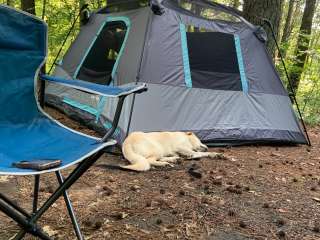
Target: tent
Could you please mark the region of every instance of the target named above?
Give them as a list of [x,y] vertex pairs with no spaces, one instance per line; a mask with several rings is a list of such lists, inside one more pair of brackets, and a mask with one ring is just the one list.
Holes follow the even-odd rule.
[[[138,82],[148,83],[148,92],[127,100],[120,122],[120,126],[115,136],[120,142],[132,131],[193,131],[205,142],[216,144],[287,143],[307,144],[307,140],[294,111],[288,94],[266,50],[266,35],[262,28],[253,25],[241,17],[236,10],[222,5],[201,0],[163,0],[160,5],[145,6],[145,1],[141,1],[141,6],[121,12],[118,7],[110,6],[93,13],[87,23],[81,27],[81,31],[54,72],[55,76],[73,79],[79,79],[100,84],[123,85],[132,85]],[[47,103],[60,109],[73,118],[101,132],[109,128],[116,103],[110,99],[100,97],[65,87],[50,85],[46,94]]]

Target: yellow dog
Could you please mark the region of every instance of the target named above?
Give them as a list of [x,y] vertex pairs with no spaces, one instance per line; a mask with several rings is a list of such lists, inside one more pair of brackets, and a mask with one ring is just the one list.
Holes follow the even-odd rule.
[[122,168],[137,171],[148,171],[153,166],[164,166],[168,165],[170,166],[182,157],[189,159],[196,159],[205,157],[216,158],[223,158],[222,154],[211,152],[207,152],[208,148],[206,145],[202,144],[198,137],[193,132],[153,132],[151,133],[135,132],[129,135],[123,143],[122,150],[124,156],[131,164],[127,166],[121,166]]

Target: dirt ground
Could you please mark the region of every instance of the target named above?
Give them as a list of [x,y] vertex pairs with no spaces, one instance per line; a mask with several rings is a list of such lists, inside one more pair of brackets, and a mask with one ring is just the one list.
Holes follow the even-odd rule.
[[[105,155],[71,188],[69,192],[86,239],[198,239],[221,240],[278,239],[311,240],[320,239],[320,127],[309,129],[313,146],[282,147],[256,146],[211,149],[211,151],[223,152],[229,160],[217,160],[203,159],[199,161],[182,161],[174,167],[157,169],[144,173],[127,172],[109,167],[126,161],[119,156]],[[55,239],[75,239],[63,200],[59,200],[40,221],[41,226]],[[31,209],[32,187],[33,181],[31,177],[8,178],[0,176],[0,190],[12,196],[24,207]],[[0,239],[10,239],[18,229],[16,225],[0,213]],[[41,201],[43,202],[57,186],[55,175],[42,177],[41,190]],[[48,110],[51,114],[68,125],[84,132],[94,134],[92,131],[86,129],[53,110]],[[35,239],[29,236],[25,239]]]

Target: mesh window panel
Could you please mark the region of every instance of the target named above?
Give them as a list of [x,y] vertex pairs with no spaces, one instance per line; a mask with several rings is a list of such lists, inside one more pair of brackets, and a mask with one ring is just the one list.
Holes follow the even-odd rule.
[[221,90],[226,90],[241,91],[242,89],[241,81],[234,38],[234,36],[230,34],[209,31],[205,29],[189,26],[186,28],[187,32],[187,37],[189,56],[190,68],[193,87],[198,88],[205,88]]
[[86,57],[78,73],[77,78],[83,80],[100,84],[109,84],[112,79],[112,71],[126,35],[127,27],[125,23],[121,21],[116,21],[112,22],[107,22],[97,38],[94,43]]
[[178,0],[178,5],[183,9],[193,13],[195,15],[199,17],[201,17],[208,20],[215,20],[222,21],[238,23],[236,22],[242,22],[242,20],[235,16],[226,12],[219,10],[221,9],[216,9],[212,7],[209,7],[197,2],[193,2],[189,0]]

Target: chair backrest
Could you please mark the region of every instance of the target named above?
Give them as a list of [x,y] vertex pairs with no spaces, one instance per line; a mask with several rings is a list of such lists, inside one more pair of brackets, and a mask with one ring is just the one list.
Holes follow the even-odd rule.
[[47,51],[47,25],[42,21],[31,15],[15,10],[4,5],[0,5],[0,106],[1,110],[0,117],[0,124],[7,123],[19,124],[29,122],[40,116],[37,106],[35,92],[35,78],[38,70],[46,57]]

